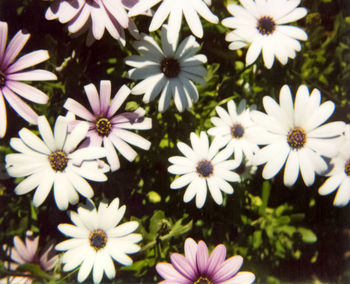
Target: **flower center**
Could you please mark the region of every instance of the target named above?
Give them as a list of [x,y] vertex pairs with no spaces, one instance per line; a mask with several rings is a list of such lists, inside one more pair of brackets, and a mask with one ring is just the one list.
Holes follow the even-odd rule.
[[97,132],[100,136],[108,136],[112,128],[112,125],[110,121],[106,118],[99,118],[96,123],[95,128]]
[[63,152],[61,151],[57,151],[52,153],[48,156],[48,157],[50,164],[53,170],[57,171],[61,171],[61,172],[66,168],[68,161],[67,155]]
[[197,165],[196,170],[198,174],[202,177],[206,178],[213,174],[213,166],[210,161],[205,160],[201,160]]
[[345,173],[348,175],[346,176],[350,176],[350,159],[348,159],[345,164]]
[[90,243],[90,246],[97,250],[101,249],[105,247],[107,242],[107,237],[106,233],[102,230],[98,229],[90,233],[89,239]]
[[305,144],[307,139],[306,138],[306,134],[304,130],[298,127],[294,127],[296,128],[291,129],[288,134],[287,137],[287,141],[290,147],[294,149],[298,149],[302,148]]
[[244,128],[241,124],[237,123],[236,123],[232,126],[231,131],[231,135],[235,138],[239,138],[243,137],[245,130],[244,132]]
[[200,276],[193,284],[214,284],[214,283],[210,281],[207,277]]
[[163,58],[161,62],[160,69],[163,74],[168,78],[172,78],[177,77],[180,71],[180,65],[177,59],[173,58]]
[[5,86],[6,77],[4,73],[0,70],[0,87],[1,89],[4,85]]
[[263,35],[268,35],[272,34],[275,30],[276,28],[276,24],[273,18],[269,16],[263,16],[258,20],[257,27],[258,31]]

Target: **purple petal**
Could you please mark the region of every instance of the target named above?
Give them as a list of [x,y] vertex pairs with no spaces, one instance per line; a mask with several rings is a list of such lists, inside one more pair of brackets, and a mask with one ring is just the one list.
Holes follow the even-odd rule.
[[110,101],[111,91],[111,81],[103,80],[100,83],[100,100],[101,114],[105,116],[106,116],[108,109]]
[[234,277],[229,279],[225,281],[220,283],[221,284],[248,284],[253,283],[255,279],[255,275],[253,273],[249,272],[238,272]]
[[112,117],[120,107],[129,95],[130,93],[130,89],[125,85],[123,85],[119,90],[114,97],[111,102],[110,107],[107,114],[108,117]]
[[208,253],[208,249],[206,245],[203,241],[199,241],[197,249],[196,258],[198,270],[200,274],[206,274],[208,265],[209,254]]
[[54,268],[55,265],[58,261],[58,255],[54,255],[53,244],[52,244],[47,248],[46,248],[40,258],[40,264],[42,268],[46,271],[48,271]]
[[47,50],[38,50],[27,54],[21,57],[17,60],[12,65],[8,67],[7,71],[8,75],[9,73],[13,73],[38,64],[50,58]]
[[35,259],[34,258],[36,254],[38,249],[39,237],[38,235],[36,238],[33,239],[30,235],[29,237],[27,236],[25,240],[25,244],[29,255],[31,259]]
[[7,79],[11,80],[22,81],[32,81],[51,80],[57,80],[57,76],[53,73],[45,70],[40,69],[36,69],[36,70],[27,71],[16,73],[11,74],[7,75]]
[[28,251],[22,240],[18,237],[16,236],[14,239],[14,246],[18,254],[21,258],[27,262],[31,262],[33,260],[32,257],[32,256]]
[[0,138],[2,138],[5,136],[7,125],[7,120],[6,107],[2,92],[1,88],[0,91]]
[[237,255],[230,258],[223,262],[221,266],[216,270],[214,276],[213,274],[213,279],[214,283],[219,283],[227,280],[234,276],[239,270],[243,263],[243,259],[242,257]]
[[166,280],[171,281],[172,281],[175,283],[187,284],[191,284],[192,282],[191,280],[187,279],[174,268],[171,264],[167,263],[158,263],[156,266],[156,270],[160,276]]
[[48,101],[48,96],[44,93],[36,88],[33,87],[27,84],[17,81],[8,80],[7,79],[6,84],[10,89],[24,98],[30,101],[40,104],[46,104]]
[[[6,48],[7,39],[8,27],[6,22],[2,22],[0,20],[0,59],[4,56],[5,46]],[[2,65],[1,62],[2,64],[1,59],[0,61],[0,66]]]
[[182,255],[177,253],[173,253],[170,257],[173,267],[184,276],[188,279],[195,281],[198,276],[197,273],[196,269],[192,267],[186,258]]
[[121,4],[121,1],[105,0],[103,2],[109,13],[111,13],[122,27],[125,28],[127,28],[128,27],[129,19],[127,14],[124,8]]
[[37,124],[37,121],[38,115],[23,101],[14,93],[8,88],[4,87],[2,90],[6,100],[17,113],[24,119],[33,124]]
[[197,246],[198,246],[196,242],[191,238],[187,238],[184,245],[185,255],[185,256],[188,260],[190,264],[193,268],[195,268],[197,267],[196,262],[196,258]]
[[85,92],[87,96],[91,107],[95,115],[97,114],[101,114],[100,109],[100,102],[98,92],[95,86],[96,85],[90,84],[85,86],[84,85]]
[[65,103],[63,107],[67,109],[67,110],[84,119],[90,121],[95,121],[96,119],[94,115],[87,109],[82,105],[73,99],[69,98],[68,98]]
[[226,249],[224,245],[220,244],[221,245],[216,246],[214,250],[212,252],[209,258],[207,269],[207,273],[209,276],[215,274],[217,267],[218,269],[225,260],[226,254]]
[[24,34],[21,30],[16,33],[16,34],[11,40],[8,45],[5,51],[5,53],[1,66],[3,70],[7,69],[8,65],[12,63],[12,62],[18,54],[23,48],[28,40],[30,36],[30,34]]

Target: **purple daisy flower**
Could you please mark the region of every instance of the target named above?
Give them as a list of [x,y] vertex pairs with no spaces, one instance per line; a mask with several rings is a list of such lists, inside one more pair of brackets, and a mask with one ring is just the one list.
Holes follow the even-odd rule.
[[241,284],[250,283],[254,282],[255,278],[254,274],[250,272],[238,272],[243,263],[243,259],[241,256],[237,255],[225,260],[226,256],[226,249],[224,245],[220,244],[215,247],[210,256],[209,255],[207,246],[203,241],[199,241],[198,244],[191,238],[187,238],[185,242],[185,256],[177,253],[170,254],[171,264],[167,263],[159,263],[155,266],[157,271],[165,280],[158,283],[167,284],[173,283],[190,284]]
[[45,16],[47,20],[52,20],[57,19],[62,23],[67,23],[68,31],[74,34],[77,33],[83,33],[88,30],[87,45],[91,45],[96,40],[101,40],[106,28],[112,37],[120,41],[125,46],[125,36],[124,29],[128,28],[130,33],[135,37],[138,38],[139,36],[137,28],[132,20],[128,17],[127,10],[133,7],[139,0],[56,0],[47,10]]
[[6,46],[8,34],[8,26],[6,22],[0,22],[0,139],[6,134],[7,120],[6,108],[4,98],[17,113],[23,118],[30,123],[37,124],[37,120],[38,116],[31,107],[24,102],[19,96],[36,103],[42,104],[46,104],[48,100],[48,96],[41,91],[27,84],[20,82],[21,81],[58,80],[57,79],[56,75],[51,72],[45,70],[39,69],[27,71],[22,71],[25,69],[38,64],[48,59],[49,55],[47,50],[37,50],[22,56],[18,60],[14,61],[17,56],[24,47],[31,34],[25,33],[21,30],[16,33],[7,46]]
[[[111,92],[111,81],[102,80],[100,83],[100,96],[94,84],[88,84],[84,88],[92,110],[91,112],[78,102],[70,98],[65,102],[64,107],[75,115],[88,121],[89,125],[89,130],[87,134],[88,141],[84,144],[91,146],[99,146],[103,145],[107,152],[107,160],[112,171],[116,171],[120,168],[120,164],[116,150],[129,161],[133,161],[137,155],[136,151],[131,148],[128,143],[145,150],[149,149],[151,144],[148,140],[126,129],[141,130],[152,129],[152,123],[151,118],[144,118],[145,110],[140,107],[133,112],[125,112],[115,115],[115,114],[130,94],[130,90],[125,84],[121,87],[112,100],[110,100]],[[70,122],[73,128],[79,121],[75,120]]]

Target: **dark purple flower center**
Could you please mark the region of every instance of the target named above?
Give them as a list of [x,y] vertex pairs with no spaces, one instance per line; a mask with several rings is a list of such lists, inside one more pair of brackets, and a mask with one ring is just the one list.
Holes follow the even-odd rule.
[[232,126],[231,131],[231,135],[235,138],[239,138],[243,137],[245,131],[243,126],[241,125],[242,124],[236,123]]
[[170,58],[163,58],[160,65],[160,69],[163,74],[168,78],[172,78],[177,77],[180,71],[180,65],[177,59],[169,57]]
[[276,24],[273,18],[269,16],[263,16],[258,20],[257,27],[258,31],[263,35],[268,35],[272,34],[275,30],[276,28]]
[[348,159],[345,164],[345,173],[348,175],[346,176],[350,176],[350,159]]
[[215,284],[206,277],[202,276],[201,276],[192,284]]
[[213,166],[211,162],[206,160],[201,160],[197,165],[196,170],[198,174],[202,177],[206,178],[213,174]]
[[62,171],[66,168],[68,161],[67,155],[64,152],[60,151],[54,151],[56,152],[52,152],[48,157],[50,164],[53,170],[58,171]]
[[5,87],[6,76],[2,71],[1,69],[0,71],[0,87],[1,89],[4,85]]
[[108,118],[101,118],[99,119],[98,119],[96,123],[95,128],[97,132],[100,136],[108,136],[110,132],[112,129],[112,125]]
[[107,242],[107,237],[106,233],[102,230],[99,229],[92,232],[91,231],[89,238],[91,248],[92,246],[96,251],[105,247]]
[[305,144],[307,139],[306,138],[306,134],[304,130],[298,127],[294,127],[296,128],[291,129],[288,134],[287,137],[287,141],[290,147],[294,149],[298,149],[302,148]]

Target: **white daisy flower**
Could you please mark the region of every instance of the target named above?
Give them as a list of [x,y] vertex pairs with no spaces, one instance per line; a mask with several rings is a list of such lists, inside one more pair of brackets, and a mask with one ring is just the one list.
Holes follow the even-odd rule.
[[206,200],[207,192],[207,186],[214,201],[221,206],[223,200],[221,192],[222,191],[228,194],[232,194],[234,190],[228,182],[240,182],[239,175],[231,170],[238,168],[239,164],[236,160],[227,160],[233,153],[226,149],[219,152],[219,149],[224,145],[216,138],[209,147],[209,140],[207,134],[202,131],[199,137],[193,131],[190,136],[192,148],[181,142],[177,142],[177,147],[185,156],[178,156],[170,157],[169,160],[172,164],[168,169],[170,173],[182,176],[174,180],[170,185],[171,189],[178,189],[187,186],[184,196],[184,202],[190,202],[196,195],[196,204],[197,208],[202,208]]
[[132,254],[138,252],[141,248],[136,244],[142,240],[142,235],[133,233],[137,229],[138,224],[135,220],[118,225],[122,219],[126,209],[125,204],[119,208],[119,199],[115,198],[109,205],[105,202],[101,202],[97,210],[92,201],[87,202],[86,206],[79,206],[76,212],[70,211],[69,215],[74,225],[70,224],[61,224],[57,226],[62,233],[71,238],[56,245],[56,250],[61,251],[66,251],[61,258],[63,265],[63,272],[71,271],[80,266],[77,278],[80,283],[88,277],[92,269],[92,274],[94,283],[101,283],[104,272],[109,279],[114,279],[116,273],[113,259],[123,265],[132,265],[132,259],[126,254]]
[[146,104],[155,99],[160,93],[159,107],[159,111],[163,112],[169,107],[171,98],[174,97],[175,105],[180,112],[192,107],[192,102],[196,102],[199,96],[197,89],[192,81],[204,85],[205,83],[206,69],[201,65],[207,62],[206,56],[202,54],[195,54],[200,47],[193,36],[186,37],[177,48],[177,43],[171,44],[167,39],[166,35],[169,31],[167,26],[163,26],[161,34],[162,50],[151,36],[144,35],[142,40],[136,43],[135,48],[142,56],[131,56],[127,57],[125,63],[133,67],[127,74],[128,77],[135,80],[143,80],[131,89],[132,94],[139,95],[144,94],[143,100]]
[[333,167],[327,175],[329,178],[325,182],[319,189],[319,194],[323,195],[327,195],[338,189],[333,204],[336,206],[345,206],[349,203],[350,197],[350,125],[345,125],[345,138],[339,146],[337,156],[331,159],[330,163]]
[[337,151],[335,140],[344,132],[345,122],[333,122],[322,125],[333,113],[335,106],[333,102],[327,101],[321,104],[321,95],[318,89],[314,89],[310,95],[307,87],[303,85],[298,88],[295,100],[294,107],[292,96],[288,86],[284,85],[281,89],[279,98],[280,104],[278,105],[275,100],[268,96],[263,97],[263,104],[267,114],[257,111],[251,111],[252,120],[266,130],[255,133],[261,140],[259,144],[265,144],[267,145],[256,153],[253,159],[254,164],[258,165],[266,163],[263,172],[264,179],[271,179],[280,171],[284,164],[286,164],[284,174],[284,184],[291,187],[296,181],[300,171],[305,184],[309,186],[314,183],[315,173],[322,174],[327,170],[327,165],[322,156],[327,157],[333,157]]
[[226,35],[226,41],[230,42],[229,49],[234,50],[249,46],[246,56],[246,64],[249,65],[255,62],[261,52],[264,60],[265,66],[270,69],[274,62],[275,57],[284,65],[288,62],[288,58],[295,58],[296,52],[301,50],[301,46],[299,40],[307,40],[308,36],[303,30],[295,26],[287,25],[287,23],[294,22],[302,18],[307,14],[307,10],[301,7],[297,7],[301,1],[299,0],[239,0],[242,5],[230,4],[226,7],[233,17],[226,18],[221,22],[225,26],[234,29]]
[[208,21],[212,23],[217,24],[219,21],[218,17],[212,13],[208,7],[206,2],[202,0],[193,0],[189,1],[185,0],[140,0],[136,5],[131,8],[128,14],[130,16],[135,16],[143,13],[158,3],[162,2],[153,17],[149,29],[150,32],[154,31],[160,28],[168,16],[169,33],[167,35],[168,40],[173,43],[177,42],[182,22],[182,15],[184,15],[186,21],[192,33],[197,37],[202,38],[203,34],[203,28],[198,14],[200,15]]
[[255,132],[256,125],[252,121],[250,117],[250,111],[256,108],[255,104],[246,110],[246,100],[241,100],[237,108],[233,100],[230,100],[227,104],[228,112],[219,106],[216,107],[216,111],[219,117],[212,117],[211,122],[216,126],[208,130],[208,134],[220,138],[223,142],[234,154],[237,161],[241,162],[243,158],[243,154],[250,160],[255,152],[259,150],[259,148],[256,143]]
[[15,189],[15,194],[22,195],[36,189],[33,199],[33,204],[38,207],[44,202],[53,187],[55,200],[57,205],[60,210],[67,210],[68,203],[75,204],[79,201],[78,193],[87,198],[91,198],[94,194],[93,190],[85,179],[102,182],[108,180],[105,174],[110,168],[102,162],[95,160],[106,156],[105,150],[100,147],[91,147],[80,149],[76,148],[85,138],[88,131],[88,124],[83,122],[70,133],[67,132],[67,120],[60,116],[56,121],[53,134],[50,126],[45,116],[38,117],[38,129],[41,136],[42,140],[29,130],[24,128],[19,131],[20,138],[12,138],[10,141],[10,146],[19,153],[8,154],[5,158],[8,174],[13,177],[27,177],[17,185]]

